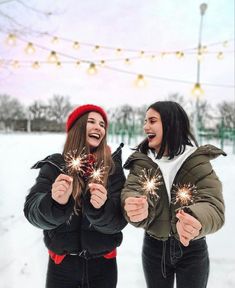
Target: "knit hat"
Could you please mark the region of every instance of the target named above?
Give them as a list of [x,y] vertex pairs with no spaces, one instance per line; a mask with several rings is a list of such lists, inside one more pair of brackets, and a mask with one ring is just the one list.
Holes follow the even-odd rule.
[[68,132],[76,120],[80,117],[87,113],[92,112],[96,112],[100,114],[103,118],[107,126],[107,124],[108,124],[106,112],[100,107],[92,104],[85,104],[87,105],[83,105],[76,108],[70,113],[67,119],[66,126],[66,132]]

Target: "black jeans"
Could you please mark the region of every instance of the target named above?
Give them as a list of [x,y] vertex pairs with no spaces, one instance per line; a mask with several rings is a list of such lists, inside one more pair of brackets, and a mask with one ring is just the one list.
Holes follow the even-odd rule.
[[207,245],[205,237],[198,240],[191,241],[188,247],[183,246],[180,242],[173,237],[171,237],[166,241],[159,241],[145,233],[142,254],[142,260],[145,278],[148,288],[174,288],[174,280],[176,277],[176,288],[205,288],[207,284],[209,272],[209,259]]
[[81,257],[72,255],[67,255],[64,259],[61,264],[56,264],[49,258],[46,283],[46,288],[115,288],[117,284],[117,267],[116,258],[110,259],[106,259],[103,257],[96,258],[87,260]]

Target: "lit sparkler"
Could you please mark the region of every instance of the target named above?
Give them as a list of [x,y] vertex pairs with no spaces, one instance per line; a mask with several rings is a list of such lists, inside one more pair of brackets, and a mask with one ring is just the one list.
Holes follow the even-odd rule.
[[75,155],[77,154],[77,150],[75,150],[68,152],[65,156],[66,167],[68,175],[75,176],[73,175],[78,175],[82,176],[87,172],[87,168],[88,156],[84,151],[85,149],[83,148],[79,155]]
[[173,185],[174,187],[173,191],[173,195],[171,203],[175,205],[175,204],[179,203],[181,209],[190,205],[190,204],[194,204],[197,194],[198,193],[196,188],[197,188],[196,186],[189,183],[190,184],[183,184]]
[[103,184],[103,179],[105,174],[107,170],[107,167],[103,165],[103,160],[99,166],[98,168],[97,165],[98,167],[97,163],[94,164],[94,165],[91,169],[89,177],[90,178],[90,182],[93,182]]
[[160,185],[162,185],[162,180],[161,182],[162,177],[158,168],[154,173],[152,173],[152,169],[143,169],[143,174],[140,175],[139,178],[138,182],[140,183],[143,191],[143,194],[147,196],[159,198],[159,194],[158,196],[157,191],[158,190]]

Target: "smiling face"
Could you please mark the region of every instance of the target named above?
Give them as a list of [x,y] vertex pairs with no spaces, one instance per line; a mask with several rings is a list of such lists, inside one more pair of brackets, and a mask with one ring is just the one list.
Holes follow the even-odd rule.
[[90,112],[88,115],[87,123],[86,128],[86,141],[90,148],[90,149],[95,148],[97,148],[103,139],[105,135],[106,131],[105,127],[106,125],[104,120],[100,114],[96,112]]
[[151,107],[146,113],[144,128],[144,131],[147,135],[148,140],[149,144],[149,148],[153,149],[157,152],[158,152],[161,146],[163,135],[163,130],[161,118],[160,114],[153,109]]

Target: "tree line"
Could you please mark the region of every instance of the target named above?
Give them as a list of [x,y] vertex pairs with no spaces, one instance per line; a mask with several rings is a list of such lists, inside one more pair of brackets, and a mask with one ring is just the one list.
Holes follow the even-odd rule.
[[[76,105],[71,103],[69,97],[61,95],[54,95],[45,102],[37,100],[30,105],[26,106],[21,103],[18,99],[4,94],[0,95],[0,131],[37,131],[64,132],[66,118],[68,114]],[[235,125],[234,102],[224,101],[218,104],[213,108],[211,104],[204,100],[198,102],[197,111],[195,109],[195,104],[192,99],[188,101],[185,97],[178,94],[173,94],[168,96],[165,100],[171,100],[180,103],[187,112],[192,121],[196,112],[199,130],[211,131],[214,132],[223,127],[223,129],[234,129]],[[118,107],[114,107],[107,110],[109,118],[110,126],[109,124],[110,133],[115,134],[141,134],[144,121],[144,115],[148,105],[144,105],[140,107],[134,107],[128,104],[124,104]]]

